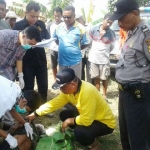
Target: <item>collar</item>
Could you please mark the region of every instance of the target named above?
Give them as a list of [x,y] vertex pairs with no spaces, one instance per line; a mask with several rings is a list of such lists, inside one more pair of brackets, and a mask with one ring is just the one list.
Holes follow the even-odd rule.
[[[75,22],[71,28],[70,27],[70,31],[71,29],[77,27],[79,23],[75,20]],[[62,24],[63,28],[67,29],[65,22],[62,22]]]
[[[24,17],[23,21],[25,26],[30,26],[30,25],[26,19],[26,17]],[[37,21],[34,25],[39,25],[38,20]]]
[[74,93],[76,94],[80,92],[81,84],[82,86],[82,82],[78,77],[78,84],[77,91]]
[[146,20],[141,20],[138,25],[137,25],[133,31],[129,31],[129,35],[136,35],[134,34],[138,31],[137,30],[144,26],[146,22],[144,21]]

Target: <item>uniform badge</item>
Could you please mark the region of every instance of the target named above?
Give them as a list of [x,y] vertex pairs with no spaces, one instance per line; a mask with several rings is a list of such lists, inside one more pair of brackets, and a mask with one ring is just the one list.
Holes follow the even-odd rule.
[[42,31],[41,27],[39,25],[38,27],[39,31]]
[[129,47],[132,48],[134,44],[134,40],[131,40],[129,44]]
[[150,39],[147,39],[145,42],[147,43],[148,49],[149,54],[150,52]]

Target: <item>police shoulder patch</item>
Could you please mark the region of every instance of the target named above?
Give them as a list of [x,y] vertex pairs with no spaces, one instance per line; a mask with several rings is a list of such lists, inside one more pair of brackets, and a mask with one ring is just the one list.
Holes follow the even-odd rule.
[[148,39],[145,40],[145,41],[147,45],[148,51],[150,54],[150,38]]

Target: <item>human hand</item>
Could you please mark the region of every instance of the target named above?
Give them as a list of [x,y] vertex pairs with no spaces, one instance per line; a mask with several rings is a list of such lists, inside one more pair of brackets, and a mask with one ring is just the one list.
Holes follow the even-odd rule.
[[23,89],[25,84],[24,81],[23,77],[23,73],[21,72],[22,73],[18,73],[19,83],[21,89]]
[[27,135],[28,138],[30,135],[31,140],[33,140],[33,130],[30,125],[30,124],[26,122],[25,124],[24,124]]
[[11,149],[13,149],[17,147],[18,143],[17,144],[17,139],[12,136],[9,134],[8,134],[5,140],[7,141],[10,146]]
[[32,123],[30,122],[36,118],[37,117],[33,114],[35,113],[33,113],[29,115],[25,118],[29,120],[29,123]]
[[65,132],[65,129],[70,125],[74,125],[74,119],[76,118],[69,118],[65,120],[62,124],[62,132]]

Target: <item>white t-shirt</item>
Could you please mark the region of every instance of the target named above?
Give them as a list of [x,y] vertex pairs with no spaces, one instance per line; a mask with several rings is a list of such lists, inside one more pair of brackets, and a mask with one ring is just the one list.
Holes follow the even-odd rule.
[[109,59],[109,55],[111,50],[111,47],[114,46],[115,42],[115,35],[114,31],[113,31],[110,29],[106,30],[105,34],[100,38],[100,29],[99,31],[100,25],[97,25],[93,27],[90,32],[90,35],[92,39],[92,45],[89,55],[89,61],[96,64],[108,64],[110,63]]
[[17,96],[18,98],[21,92],[20,86],[12,81],[2,76],[0,76],[0,118],[8,111],[12,109],[12,108],[16,102]]
[[[56,22],[55,24],[54,22],[50,27],[50,37],[53,37],[53,35],[57,26]],[[54,51],[58,51],[58,46],[54,40],[51,44],[51,45],[49,49]]]

